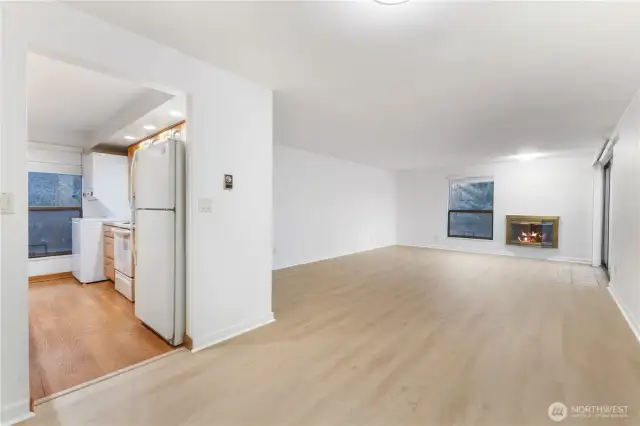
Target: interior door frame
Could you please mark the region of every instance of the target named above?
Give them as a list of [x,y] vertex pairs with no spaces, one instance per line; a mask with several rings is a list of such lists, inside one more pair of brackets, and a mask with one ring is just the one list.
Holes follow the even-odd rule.
[[610,213],[611,199],[611,175],[613,158],[609,158],[603,167],[603,189],[602,187],[603,200],[601,239],[601,264],[608,277],[609,275],[610,233],[611,223]]

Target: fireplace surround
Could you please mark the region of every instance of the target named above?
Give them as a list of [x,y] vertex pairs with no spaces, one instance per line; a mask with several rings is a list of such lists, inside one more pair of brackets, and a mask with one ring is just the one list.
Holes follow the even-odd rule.
[[559,216],[530,216],[506,215],[506,244],[540,248],[558,248],[559,226]]

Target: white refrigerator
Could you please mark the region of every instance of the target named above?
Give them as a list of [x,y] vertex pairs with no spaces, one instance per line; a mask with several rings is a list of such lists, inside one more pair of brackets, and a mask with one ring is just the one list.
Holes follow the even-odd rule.
[[135,266],[135,315],[146,325],[172,345],[176,346],[182,344],[185,331],[185,294],[186,290],[185,253],[185,147],[184,142],[169,139],[155,142],[135,151],[131,166],[132,186],[131,190],[132,228],[134,235],[133,251]]

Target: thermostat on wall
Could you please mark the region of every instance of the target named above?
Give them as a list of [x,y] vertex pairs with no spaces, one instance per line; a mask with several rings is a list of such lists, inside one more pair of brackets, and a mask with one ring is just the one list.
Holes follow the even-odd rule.
[[225,190],[229,190],[233,189],[233,176],[228,174],[225,174],[224,177],[224,188]]

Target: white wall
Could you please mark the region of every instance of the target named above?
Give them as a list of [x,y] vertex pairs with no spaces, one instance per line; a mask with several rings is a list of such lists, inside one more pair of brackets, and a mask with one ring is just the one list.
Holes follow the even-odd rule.
[[[272,92],[266,89],[169,48],[99,20],[58,2],[1,3],[0,126],[1,171],[0,191],[14,195],[16,214],[2,215],[0,221],[0,257],[2,340],[2,423],[10,422],[28,414],[29,395],[28,386],[27,267],[27,183],[26,56],[28,47],[83,66],[173,94],[187,94],[189,124],[187,234],[187,331],[193,339],[194,347],[199,348],[272,320],[271,295],[272,244],[271,240],[272,180]],[[199,213],[196,207],[199,198],[210,198],[214,207],[213,213]],[[234,191],[222,191],[222,180],[225,173],[234,174],[235,186]]]
[[610,249],[609,268],[611,280],[610,289],[619,306],[625,315],[636,335],[640,340],[640,184],[640,93],[633,100],[617,126],[615,133],[620,137],[613,149],[613,160],[611,172],[611,208],[610,231]]
[[61,255],[63,256],[58,256],[39,258],[33,258],[28,260],[28,273],[29,277],[53,274],[72,271],[72,255]]
[[[593,185],[594,172],[592,168],[593,155],[576,157],[540,159],[527,162],[499,162],[482,165],[402,172],[398,173],[398,244],[483,252],[528,257],[586,262],[591,262],[592,238]],[[449,180],[467,177],[494,177],[494,237],[493,241],[447,238],[447,220]],[[542,249],[505,245],[506,217],[508,215],[531,215],[560,216],[559,249]]]
[[80,175],[82,173],[81,148],[44,143],[29,142],[27,150],[28,171],[51,173],[74,174]]
[[395,244],[395,173],[279,145],[274,145],[274,242],[274,269],[282,268]]
[[[67,146],[63,146],[52,144],[30,142],[27,149],[28,171],[41,172],[73,174],[82,174],[81,161],[81,149]],[[72,271],[72,265],[71,256],[55,256],[44,258],[34,258],[28,260],[28,273],[29,277],[43,275]]]

